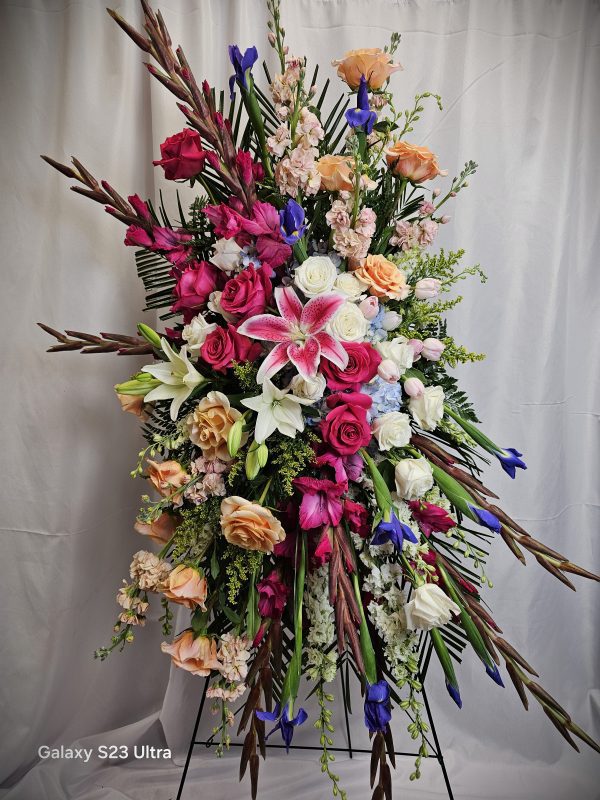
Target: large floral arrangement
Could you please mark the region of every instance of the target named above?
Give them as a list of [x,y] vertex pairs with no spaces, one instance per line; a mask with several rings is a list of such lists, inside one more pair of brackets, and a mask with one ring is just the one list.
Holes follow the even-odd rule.
[[[241,774],[250,766],[253,798],[256,794],[259,758],[269,734],[279,731],[287,748],[307,714],[300,704],[302,676],[318,699],[322,771],[332,779],[334,795],[346,796],[332,770],[331,682],[346,660],[362,684],[365,722],[373,744],[372,798],[390,797],[391,721],[394,708],[409,712],[411,737],[421,740],[414,778],[427,751],[420,699],[419,643],[426,634],[441,664],[451,699],[462,704],[454,662],[469,645],[494,683],[503,687],[502,663],[526,708],[531,696],[572,746],[576,736],[598,750],[598,746],[535,680],[537,673],[506,640],[481,599],[490,541],[500,537],[522,563],[528,551],[540,565],[572,589],[567,573],[598,579],[531,536],[494,503],[497,498],[479,479],[482,452],[495,458],[510,477],[525,466],[517,449],[500,447],[478,429],[474,410],[448,369],[479,358],[449,337],[443,315],[461,299],[442,299],[461,279],[484,273],[461,265],[464,251],[429,253],[439,226],[450,221],[441,209],[464,188],[477,166],[472,162],[442,191],[436,180],[445,176],[431,150],[408,141],[428,99],[438,96],[422,93],[408,111],[396,110],[389,87],[399,35],[386,48],[354,50],[333,62],[347,91],[332,105],[301,57],[288,53],[278,0],[268,0],[269,38],[281,69],[262,91],[258,85],[256,48],[229,47],[232,69],[229,98],[196,81],[181,47],[174,51],[162,16],[142,0],[145,27],[139,33],[113,11],[109,14],[152,60],[147,70],[177,97],[188,126],[164,141],[157,165],[167,178],[199,190],[187,215],[179,201],[178,221],[135,194],[125,198],[73,158],[73,167],[45,160],[78,183],[72,189],[106,206],[106,211],[127,226],[124,244],[136,248],[137,269],[147,291],[147,309],[164,309],[161,319],[174,320],[160,333],[140,323],[137,336],[48,331],[60,341],[50,349],[146,355],[148,363],[115,390],[123,408],[141,418],[147,443],[133,472],[151,487],[134,526],[151,548],[138,551],[116,599],[121,608],[111,645],[96,652],[100,658],[132,641],[154,596],[163,606],[164,651],[178,667],[210,680],[208,691],[220,715],[220,752],[229,745],[235,706],[242,706],[239,729],[246,731]],[[174,629],[172,603],[187,609],[188,620]]]

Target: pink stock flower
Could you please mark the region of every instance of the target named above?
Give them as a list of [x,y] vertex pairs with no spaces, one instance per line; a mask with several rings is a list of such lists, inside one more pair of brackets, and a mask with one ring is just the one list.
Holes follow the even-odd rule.
[[262,363],[257,375],[258,384],[270,378],[289,362],[295,366],[302,377],[306,378],[315,377],[322,356],[343,370],[348,365],[348,354],[340,342],[323,330],[328,322],[345,301],[344,296],[333,293],[326,293],[312,298],[304,307],[292,287],[277,287],[274,293],[277,306],[282,317],[264,314],[248,319],[239,326],[238,332],[248,337],[277,343]]
[[256,586],[259,595],[258,604],[258,609],[259,613],[262,618],[280,618],[287,601],[289,590],[287,586],[281,579],[277,570],[273,570],[269,575],[261,580]]
[[273,268],[280,266],[288,259],[292,251],[290,245],[284,242],[281,233],[279,214],[276,208],[268,203],[257,201],[252,208],[252,219],[242,219],[242,227],[244,231],[256,237],[256,249],[260,260],[268,262]]
[[338,483],[325,479],[302,477],[294,480],[294,485],[303,495],[299,511],[300,525],[302,529],[311,529],[326,525],[338,525],[342,517],[343,507],[341,500],[341,496],[347,488],[345,484]]
[[426,537],[429,537],[432,532],[446,532],[457,524],[455,520],[451,518],[445,509],[428,502],[420,500],[413,500],[408,503],[413,517]]

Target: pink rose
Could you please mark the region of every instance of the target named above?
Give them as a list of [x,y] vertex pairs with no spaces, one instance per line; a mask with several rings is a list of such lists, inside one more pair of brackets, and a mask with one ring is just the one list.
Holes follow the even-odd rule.
[[220,306],[223,311],[236,317],[240,322],[264,312],[272,297],[272,285],[269,276],[271,269],[266,263],[258,269],[251,267],[244,270],[236,276],[227,281],[220,297]]
[[259,595],[258,604],[258,610],[261,617],[266,618],[276,619],[280,618],[286,604],[289,591],[288,587],[282,580],[277,570],[273,570],[270,574],[259,582],[256,587]]
[[203,169],[207,153],[202,147],[200,135],[194,130],[187,128],[182,131],[167,138],[160,146],[162,159],[153,161],[154,166],[159,165],[163,167],[166,180],[188,179],[200,173]]
[[349,455],[355,453],[370,442],[371,432],[367,417],[367,410],[371,407],[372,401],[370,397],[357,391],[349,393],[337,393],[329,396],[326,401],[327,405],[331,410],[321,424],[321,432],[324,440],[334,450],[341,455]]
[[378,366],[381,361],[381,356],[371,344],[354,342],[342,342],[343,347],[348,353],[349,358],[346,368],[342,370],[330,361],[322,360],[320,370],[327,380],[327,385],[330,390],[342,390],[351,389],[358,392],[362,385],[368,382],[376,375]]
[[230,366],[233,361],[242,362],[255,360],[261,352],[261,345],[238,333],[236,329],[232,324],[228,324],[226,328],[218,327],[207,336],[200,350],[200,357],[204,362],[213,367],[216,371],[223,372]]
[[438,361],[443,353],[445,346],[441,341],[435,338],[427,338],[422,343],[423,347],[422,348],[421,354],[426,360],[433,361]]
[[211,293],[216,289],[221,273],[215,266],[205,261],[191,263],[182,273],[174,289],[174,293],[177,299],[170,309],[174,312],[188,311],[195,312],[205,305]]
[[379,312],[379,302],[376,296],[370,296],[360,302],[359,308],[367,320],[372,320],[376,317]]

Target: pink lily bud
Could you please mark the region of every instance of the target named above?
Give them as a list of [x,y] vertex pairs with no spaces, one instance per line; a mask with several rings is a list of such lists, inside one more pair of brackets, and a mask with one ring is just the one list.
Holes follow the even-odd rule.
[[445,345],[439,340],[435,338],[428,338],[421,343],[423,345],[421,354],[426,359],[430,361],[437,361],[440,359],[441,355],[445,348]]
[[441,287],[441,283],[438,279],[432,278],[425,278],[417,281],[414,288],[416,299],[433,299],[439,294]]
[[392,331],[396,329],[400,324],[402,319],[401,315],[394,311],[387,311],[383,316],[381,325],[384,330],[388,331]]
[[417,398],[422,396],[424,392],[424,384],[419,378],[413,377],[406,380],[403,385],[404,390],[407,395],[412,398]]
[[439,220],[440,224],[446,224],[450,222],[451,218],[451,216],[447,215],[443,215]]
[[423,342],[420,340],[412,338],[407,342],[412,348],[414,353],[413,362],[417,361],[421,356],[423,348]]
[[376,317],[379,312],[379,302],[377,298],[373,296],[369,296],[359,303],[359,308],[363,315],[367,320],[372,320]]
[[380,378],[386,382],[391,383],[396,383],[400,377],[399,369],[396,363],[390,359],[383,359],[379,365],[377,371]]

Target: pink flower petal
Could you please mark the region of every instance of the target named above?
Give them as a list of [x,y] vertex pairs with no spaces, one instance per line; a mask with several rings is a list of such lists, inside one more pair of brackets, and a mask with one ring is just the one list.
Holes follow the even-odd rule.
[[276,345],[267,356],[259,368],[257,375],[257,383],[262,384],[265,379],[270,378],[284,366],[289,360],[287,352],[288,346],[287,341]]
[[303,308],[302,303],[291,286],[276,288],[274,292],[277,306],[282,317],[290,323],[299,324]]
[[238,328],[238,333],[252,338],[276,342],[289,342],[291,338],[290,323],[284,319],[272,315],[262,314],[251,318],[242,323]]
[[346,369],[349,359],[349,353],[343,346],[341,342],[337,340],[328,333],[321,331],[313,336],[320,344],[322,357],[327,359],[340,369]]
[[314,334],[322,330],[347,299],[342,295],[335,293],[327,293],[312,298],[304,307],[301,317],[301,329],[307,333]]
[[318,340],[311,338],[302,343],[292,343],[287,346],[287,356],[297,369],[301,376],[305,378],[313,377],[316,375],[318,366],[320,359],[321,350]]

